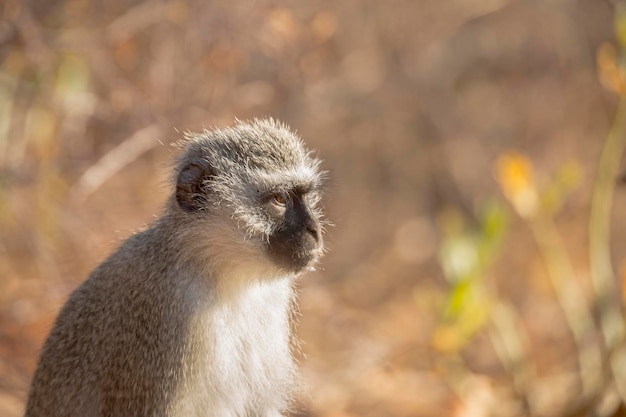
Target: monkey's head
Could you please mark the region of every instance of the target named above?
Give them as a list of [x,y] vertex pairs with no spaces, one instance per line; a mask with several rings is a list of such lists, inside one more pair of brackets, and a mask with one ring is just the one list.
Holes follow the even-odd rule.
[[238,122],[234,127],[197,134],[188,134],[184,152],[178,164],[175,194],[170,209],[186,219],[192,228],[197,247],[205,248],[216,256],[246,259],[251,263],[277,270],[297,273],[314,264],[323,252],[321,212],[319,204],[322,175],[319,170],[319,160],[313,158],[300,139],[285,126],[270,119],[248,123]]

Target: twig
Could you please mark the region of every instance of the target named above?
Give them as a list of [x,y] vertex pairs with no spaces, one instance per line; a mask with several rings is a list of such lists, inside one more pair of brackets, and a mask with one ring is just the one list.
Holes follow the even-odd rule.
[[153,124],[138,131],[106,154],[94,165],[87,169],[78,181],[72,192],[75,198],[81,201],[85,199],[96,190],[105,182],[123,168],[160,143],[157,138],[160,133],[158,126]]
[[494,347],[497,356],[507,372],[512,377],[514,388],[524,407],[529,415],[533,415],[532,405],[528,400],[528,392],[529,382],[535,378],[534,371],[529,360],[518,325],[520,320],[513,306],[508,302],[502,299],[496,299],[491,316],[492,327],[488,330],[488,335]]
[[574,279],[575,274],[568,255],[552,220],[538,217],[532,217],[529,222],[534,238],[539,246],[540,252],[544,258],[550,280],[557,296],[557,300],[563,311],[567,323],[574,337],[575,342],[578,348],[578,362],[580,370],[583,400],[595,396],[599,390],[602,379],[602,351],[596,342],[590,345],[585,341],[595,327],[592,314],[579,285]]
[[615,281],[615,274],[612,267],[610,249],[610,222],[615,182],[618,176],[620,161],[626,147],[626,97],[621,97],[614,121],[601,154],[592,197],[589,231],[590,247],[590,267],[591,279],[599,309],[601,327],[605,342],[610,354],[610,364],[618,390],[623,401],[626,402],[626,381],[623,377],[626,373],[625,354],[619,353],[625,349],[618,349],[624,342],[625,330],[620,303],[616,297],[618,287]]

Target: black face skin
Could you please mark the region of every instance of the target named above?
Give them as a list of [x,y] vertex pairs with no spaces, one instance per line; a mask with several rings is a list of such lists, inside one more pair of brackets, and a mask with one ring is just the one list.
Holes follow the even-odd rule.
[[281,218],[279,225],[269,238],[268,251],[271,258],[279,265],[289,270],[299,271],[306,267],[318,256],[322,246],[321,225],[309,206],[305,193],[291,193],[287,195],[273,195],[268,204],[274,215]]

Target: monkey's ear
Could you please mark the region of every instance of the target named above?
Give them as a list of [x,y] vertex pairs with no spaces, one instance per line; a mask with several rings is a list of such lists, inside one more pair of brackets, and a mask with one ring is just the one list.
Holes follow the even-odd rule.
[[205,160],[196,160],[188,163],[181,169],[178,175],[176,187],[176,199],[180,207],[186,211],[198,211],[206,206],[207,181],[216,175],[216,170]]

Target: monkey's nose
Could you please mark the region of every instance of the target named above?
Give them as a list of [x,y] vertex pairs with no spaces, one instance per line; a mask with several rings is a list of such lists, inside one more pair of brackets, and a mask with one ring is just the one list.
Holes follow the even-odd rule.
[[318,225],[316,221],[315,223],[311,223],[307,224],[306,229],[313,237],[317,243],[320,239],[320,230],[319,223]]

